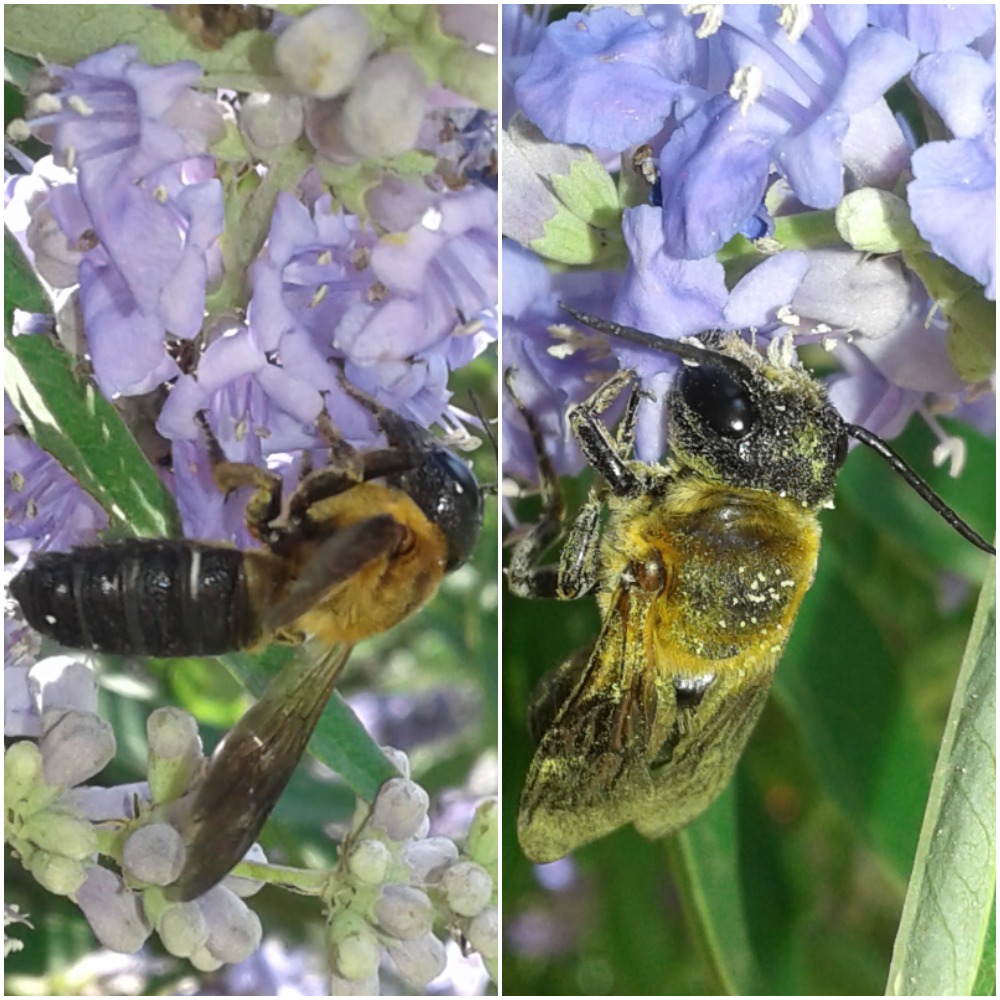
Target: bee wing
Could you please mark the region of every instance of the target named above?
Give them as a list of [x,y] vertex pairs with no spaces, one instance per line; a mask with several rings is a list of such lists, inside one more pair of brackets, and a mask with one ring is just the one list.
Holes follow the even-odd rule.
[[273,679],[263,694],[219,744],[196,791],[183,831],[186,847],[186,861],[180,877],[170,891],[175,898],[188,901],[208,891],[238,863],[253,844],[301,758],[352,647],[344,643],[328,648],[320,659],[306,663],[303,650]]
[[323,541],[283,598],[269,609],[263,617],[264,633],[271,634],[291,624],[316,605],[325,593],[335,586],[348,580],[370,562],[393,549],[400,541],[403,529],[391,514],[382,514],[342,528]]
[[645,624],[652,601],[638,591],[621,588],[614,594],[599,637],[587,660],[570,661],[549,688],[565,697],[540,740],[519,806],[518,835],[525,854],[537,863],[555,860],[631,822],[646,836],[657,837],[680,828],[705,809],[727,783],[766,699],[774,666],[743,677],[730,667],[694,679],[652,649]]

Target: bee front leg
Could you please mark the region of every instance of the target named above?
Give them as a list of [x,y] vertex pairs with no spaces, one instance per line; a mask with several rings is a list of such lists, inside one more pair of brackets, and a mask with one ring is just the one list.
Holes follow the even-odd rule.
[[298,487],[289,502],[289,522],[294,525],[303,523],[308,519],[310,506],[342,493],[362,482],[408,471],[413,468],[419,457],[412,448],[386,448],[362,453],[349,444],[340,434],[324,410],[320,415],[317,425],[320,433],[328,447],[328,466],[313,471],[307,459],[303,464],[303,473]]
[[270,524],[280,515],[282,495],[282,480],[277,474],[247,463],[228,461],[203,411],[197,411],[195,418],[205,439],[212,465],[213,478],[219,490],[226,496],[241,486],[250,486],[255,489],[247,504],[245,516],[248,530],[258,541],[267,542],[271,533]]
[[544,553],[565,531],[565,504],[561,488],[550,459],[545,450],[543,436],[537,421],[518,396],[513,386],[514,369],[507,369],[505,383],[509,396],[517,407],[528,429],[536,455],[542,510],[539,520],[514,547],[508,572],[508,581],[512,592],[521,597],[571,600],[588,593],[596,585],[598,565],[597,552],[600,535],[600,504],[595,491],[590,494],[566,532],[567,537],[561,551],[558,565],[537,566]]
[[[616,496],[636,496],[645,491],[645,481],[629,463],[634,443],[638,405],[644,394],[639,387],[636,373],[631,370],[623,370],[616,373],[589,398],[568,411],[569,424],[588,462],[603,478]],[[626,388],[630,390],[625,413],[614,438],[599,417],[610,408]]]

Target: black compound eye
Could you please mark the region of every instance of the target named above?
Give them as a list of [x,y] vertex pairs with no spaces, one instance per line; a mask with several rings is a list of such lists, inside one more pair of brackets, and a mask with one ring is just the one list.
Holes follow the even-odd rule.
[[751,431],[756,420],[756,412],[747,388],[723,369],[707,365],[695,367],[686,367],[680,375],[680,392],[685,403],[698,417],[701,421],[722,437],[734,440],[742,439]]

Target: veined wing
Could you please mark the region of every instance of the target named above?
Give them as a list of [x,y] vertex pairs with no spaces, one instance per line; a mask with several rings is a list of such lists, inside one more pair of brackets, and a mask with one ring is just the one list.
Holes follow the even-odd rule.
[[720,661],[714,674],[712,660],[702,675],[682,672],[668,661],[655,661],[646,623],[654,600],[638,590],[619,587],[612,597],[599,638],[587,659],[569,662],[552,687],[566,695],[541,738],[526,781],[519,808],[518,835],[525,854],[536,862],[552,861],[631,822],[646,836],[658,837],[684,826],[710,804],[729,780],[768,693],[774,666],[743,674],[730,662]]
[[252,845],[285,788],[303,754],[352,648],[347,643],[329,647],[319,659],[309,660],[304,646],[219,744],[197,789],[183,832],[187,850],[185,866],[171,893],[183,901],[202,895],[226,875]]

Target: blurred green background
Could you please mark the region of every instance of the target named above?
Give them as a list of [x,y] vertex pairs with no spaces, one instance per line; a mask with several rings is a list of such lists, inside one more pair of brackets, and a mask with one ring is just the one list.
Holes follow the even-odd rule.
[[[518,796],[533,750],[525,726],[526,706],[532,687],[545,671],[594,640],[599,622],[592,599],[569,603],[522,601],[505,592],[503,608],[503,990],[508,995],[883,994],[898,921],[942,732],[980,586],[994,564],[951,530],[877,456],[857,447],[842,472],[834,511],[824,512],[820,567],[777,673],[773,693],[728,792],[688,830],[659,842],[647,842],[630,827],[551,865],[536,868],[522,856],[514,834]],[[966,469],[957,481],[931,466],[932,434],[917,422],[893,445],[985,538],[992,539],[995,521],[995,442],[965,428],[946,424],[969,444]],[[521,516],[529,520],[533,509],[527,501]]]

